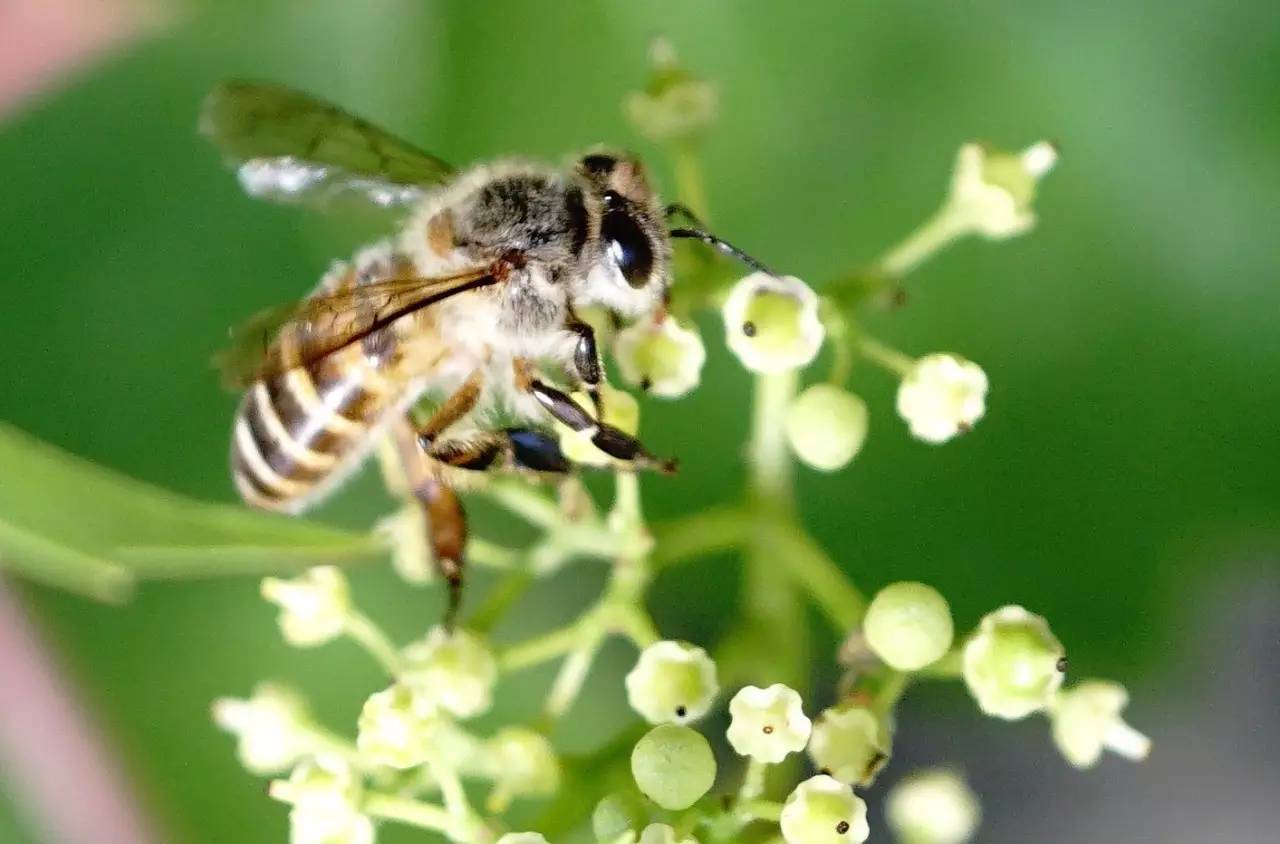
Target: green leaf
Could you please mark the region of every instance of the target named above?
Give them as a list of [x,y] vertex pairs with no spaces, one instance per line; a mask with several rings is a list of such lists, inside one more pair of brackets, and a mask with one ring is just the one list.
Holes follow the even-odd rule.
[[372,535],[327,527],[297,519],[261,513],[236,506],[199,501],[147,484],[53,447],[5,423],[0,423],[0,569],[101,600],[123,601],[136,579],[258,574],[298,570],[312,565],[368,559],[382,553],[380,542]]

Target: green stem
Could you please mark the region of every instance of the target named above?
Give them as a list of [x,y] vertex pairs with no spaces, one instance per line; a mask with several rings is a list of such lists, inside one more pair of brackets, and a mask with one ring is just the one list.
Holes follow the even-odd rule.
[[833,354],[828,383],[842,388],[850,378],[854,361],[854,352],[852,346],[848,319],[835,301],[824,296],[820,306],[820,314]]
[[739,547],[744,543],[750,531],[750,517],[740,508],[719,507],[653,526],[654,546],[649,563],[656,569],[661,569],[679,562]]
[[773,801],[761,800],[753,800],[739,804],[737,810],[748,820],[762,820],[776,823],[781,818],[782,804]]
[[583,638],[584,624],[590,617],[589,613],[573,623],[509,647],[498,656],[499,667],[503,671],[515,671],[545,662],[567,654],[580,644]]
[[372,817],[401,823],[447,834],[453,829],[452,819],[449,813],[441,807],[402,797],[370,792],[364,800],[363,811]]
[[480,607],[469,617],[467,627],[478,633],[488,633],[523,596],[535,578],[530,572],[523,570],[516,570],[510,572],[490,590]]
[[681,200],[699,219],[706,221],[709,207],[700,159],[695,147],[692,143],[686,142],[677,145],[672,149],[674,174],[677,195]]
[[564,662],[548,695],[544,710],[544,717],[547,722],[553,723],[561,718],[572,706],[580,693],[595,658],[603,642],[603,636],[596,636],[581,644]]
[[866,600],[831,558],[810,536],[797,526],[781,527],[777,541],[780,549],[785,549],[785,564],[792,576],[826,617],[838,635],[846,635],[857,628],[865,611]]
[[881,366],[899,377],[904,377],[914,368],[915,360],[909,356],[893,348],[870,337],[864,336],[859,340],[859,351],[863,356]]
[[352,608],[346,621],[344,630],[348,636],[362,647],[393,677],[399,672],[400,661],[398,649],[380,628],[366,616]]
[[555,530],[563,521],[562,514],[555,503],[524,481],[503,479],[490,484],[483,490],[490,498],[529,523],[547,530]]
[[957,646],[933,663],[915,672],[915,676],[920,679],[939,679],[944,680],[957,679],[963,677],[963,646]]
[[885,714],[891,711],[896,705],[909,686],[912,678],[911,674],[898,671],[889,671],[876,694],[872,707],[881,714]]
[[965,232],[957,217],[944,206],[917,229],[881,256],[873,265],[873,272],[896,278],[903,277]]

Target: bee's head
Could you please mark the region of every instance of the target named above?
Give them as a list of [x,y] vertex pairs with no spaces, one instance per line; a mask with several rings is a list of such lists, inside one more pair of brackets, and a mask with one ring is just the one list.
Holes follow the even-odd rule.
[[671,251],[663,210],[648,183],[642,163],[632,156],[594,151],[577,161],[575,175],[583,190],[586,213],[587,233],[582,251],[578,287],[573,294],[578,303],[601,305],[631,319],[653,311],[663,302],[670,277]]

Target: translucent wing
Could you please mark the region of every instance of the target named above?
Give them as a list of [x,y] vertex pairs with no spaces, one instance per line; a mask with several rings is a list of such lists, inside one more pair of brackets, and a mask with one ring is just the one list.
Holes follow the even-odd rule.
[[428,187],[444,182],[456,172],[449,164],[331,104],[284,86],[231,80],[218,86],[205,101],[198,128],[236,164],[241,184],[250,195],[288,203],[329,204],[354,197],[384,207],[398,207],[418,202]]
[[490,267],[444,277],[430,278],[416,277],[390,278],[310,298],[296,304],[262,311],[232,333],[230,347],[216,357],[214,361],[228,387],[244,388],[256,380],[280,374],[295,367],[313,364],[339,349],[373,336],[401,319],[454,295],[495,284],[499,281]]

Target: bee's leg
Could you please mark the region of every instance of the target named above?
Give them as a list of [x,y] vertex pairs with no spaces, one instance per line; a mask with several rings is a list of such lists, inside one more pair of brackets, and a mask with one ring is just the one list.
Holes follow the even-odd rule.
[[593,403],[597,418],[603,419],[603,406],[600,390],[600,385],[603,379],[603,367],[594,330],[590,325],[573,316],[564,327],[578,336],[574,348],[573,363],[575,374],[584,386]]
[[448,584],[449,594],[444,620],[445,630],[453,630],[462,599],[467,529],[466,517],[460,501],[453,489],[437,476],[427,476],[413,491],[424,508],[434,558]]
[[426,452],[432,459],[451,467],[476,471],[484,471],[492,469],[561,474],[570,472],[574,465],[563,455],[556,437],[546,432],[530,428],[507,428],[502,430],[486,432],[464,439],[439,441]]
[[674,473],[677,467],[676,461],[659,459],[650,454],[636,438],[602,421],[595,420],[574,400],[562,391],[534,377],[530,367],[517,365],[517,386],[531,394],[553,418],[575,431],[590,432],[592,443],[603,452],[617,459],[632,463],[636,468],[656,470],[667,474]]
[[483,371],[478,369],[438,407],[427,422],[417,430],[418,441],[423,448],[428,448],[450,427],[474,410],[482,394],[484,383]]

